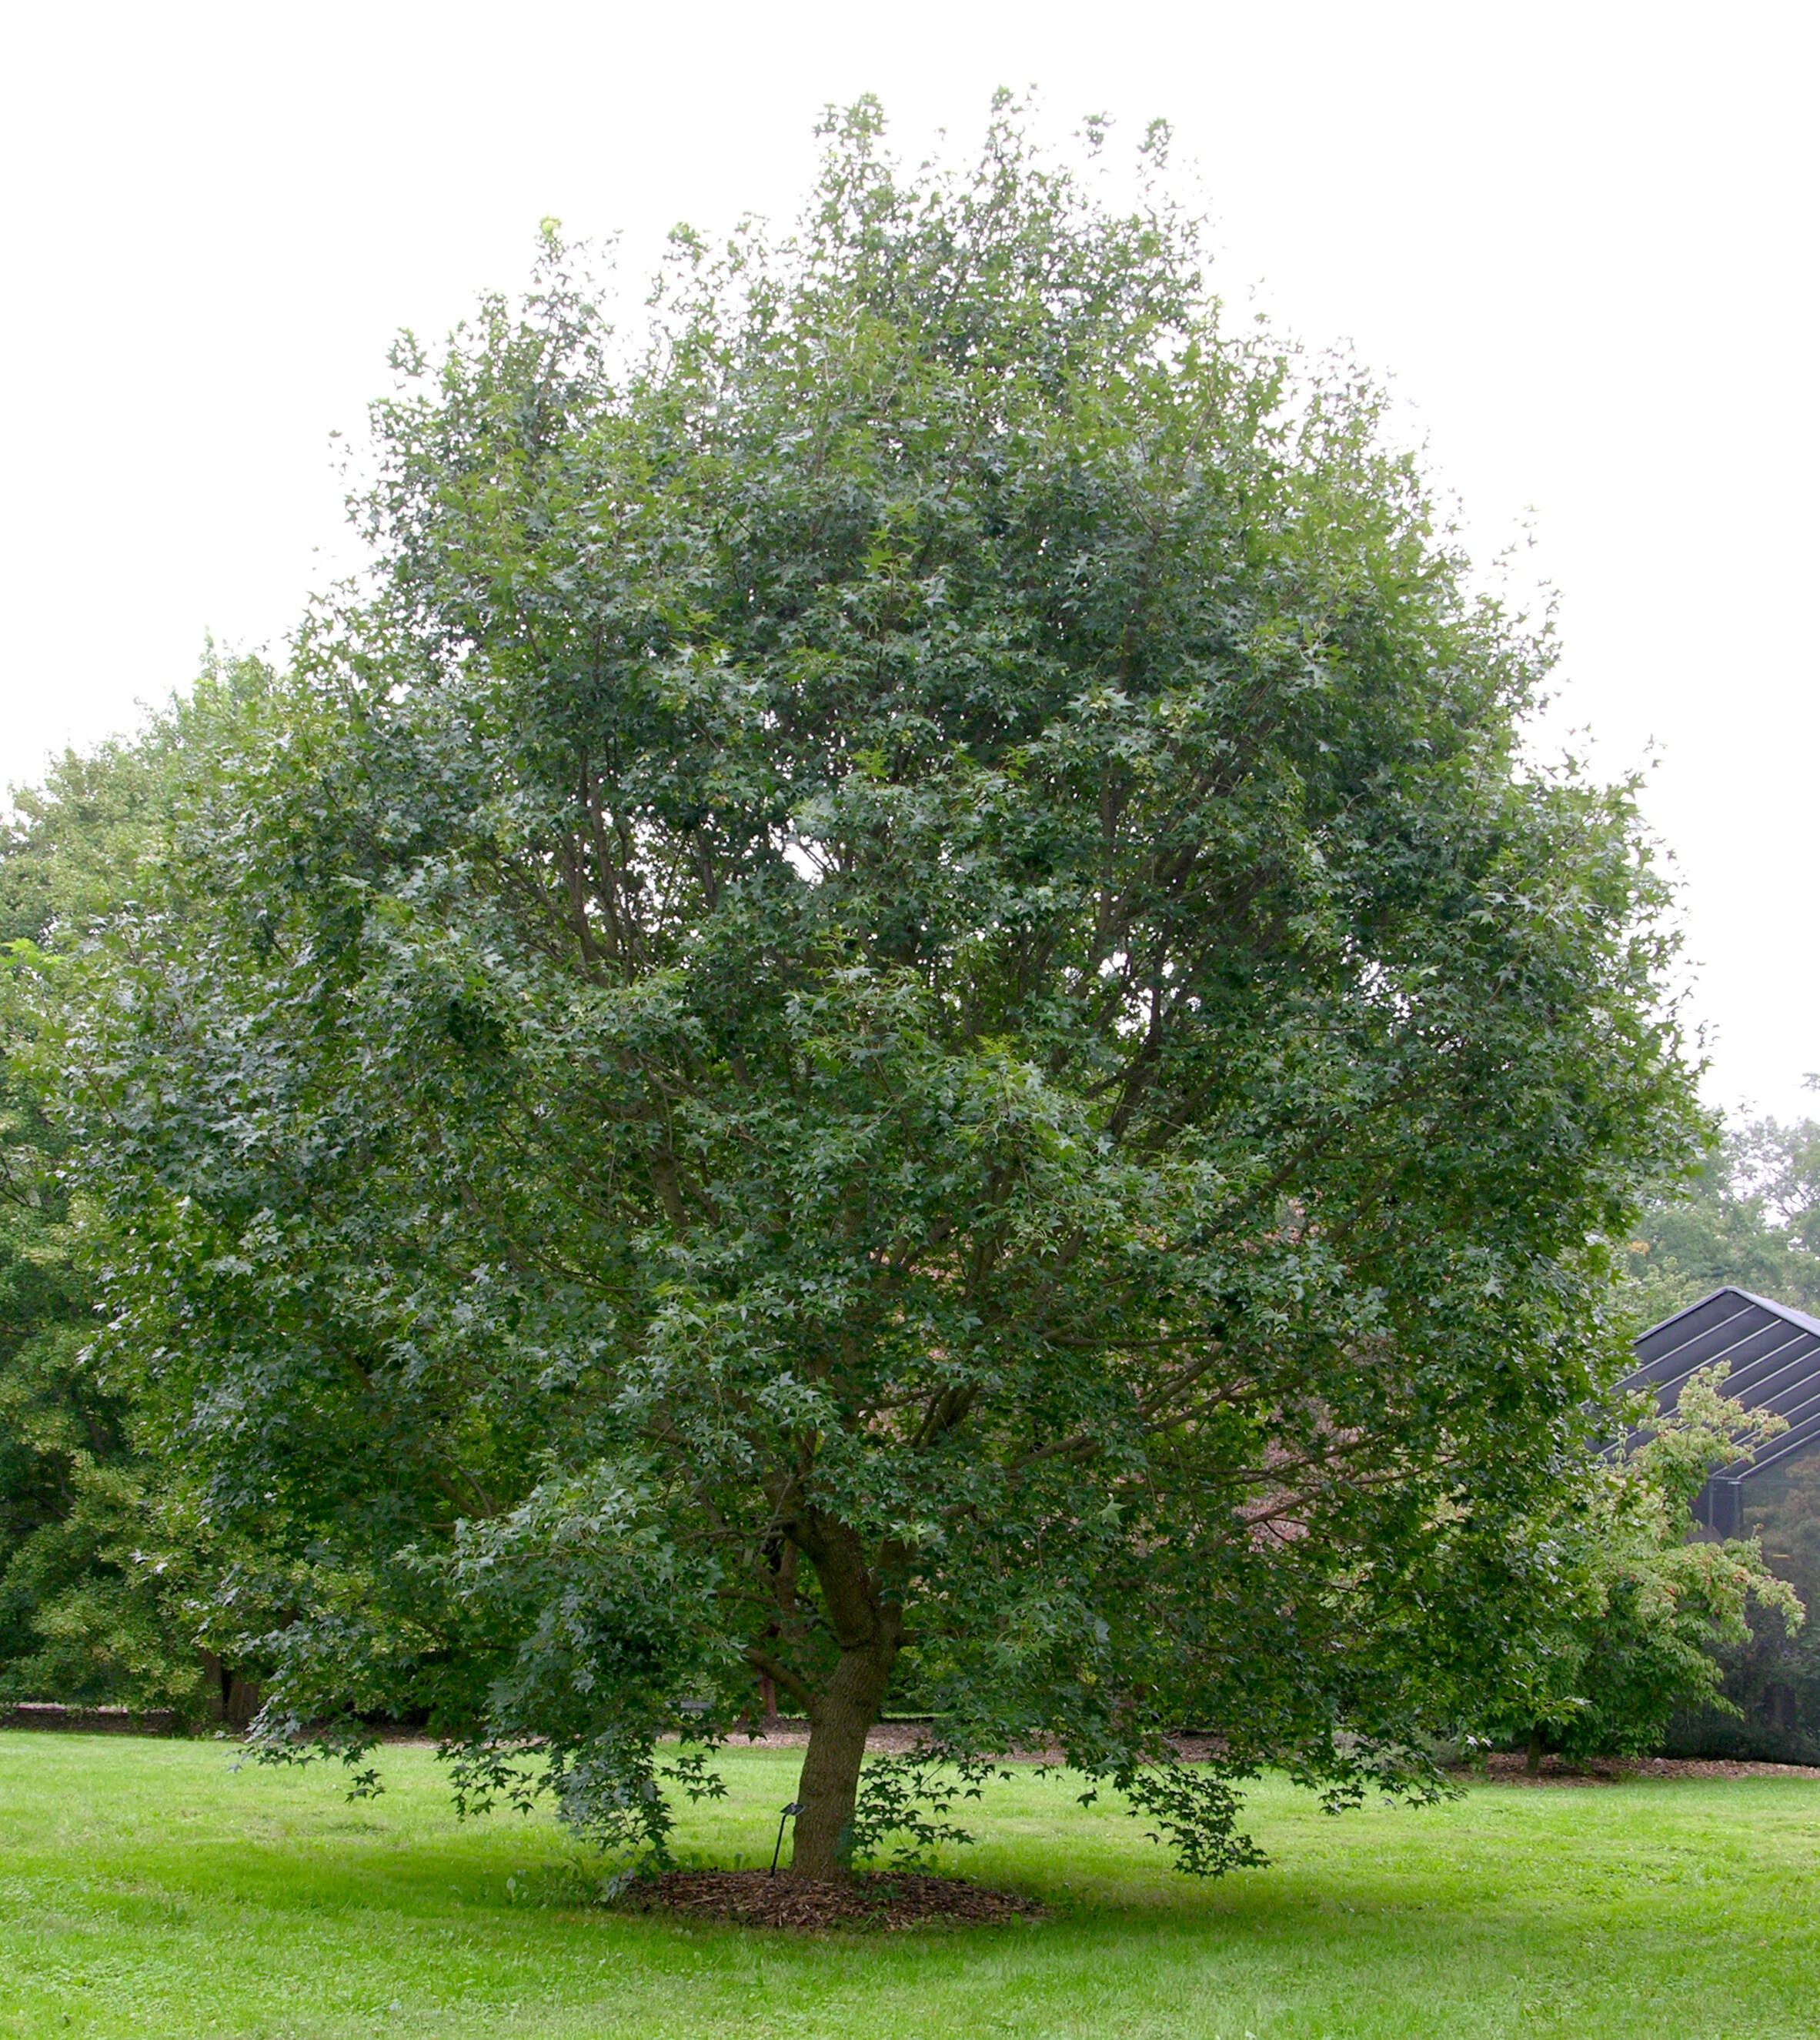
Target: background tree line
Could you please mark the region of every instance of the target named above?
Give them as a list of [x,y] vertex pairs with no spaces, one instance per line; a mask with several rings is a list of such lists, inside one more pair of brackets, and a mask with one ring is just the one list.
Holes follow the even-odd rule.
[[[209,1646],[207,1592],[219,1574],[223,1552],[161,1442],[132,1380],[107,1370],[94,1351],[105,1320],[105,1212],[71,1182],[69,1136],[18,1060],[33,1030],[13,973],[0,974],[0,1699],[173,1711],[189,1722],[250,1718],[253,1688]],[[204,677],[196,703],[157,719],[145,736],[59,759],[41,787],[17,790],[0,844],[0,942],[30,951],[132,897],[145,860],[167,839],[173,757],[216,683]]]

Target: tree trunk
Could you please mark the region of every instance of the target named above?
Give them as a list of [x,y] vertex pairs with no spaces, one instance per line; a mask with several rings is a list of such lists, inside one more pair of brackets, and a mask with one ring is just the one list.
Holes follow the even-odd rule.
[[1540,1776],[1544,1749],[1544,1741],[1541,1730],[1538,1727],[1532,1729],[1527,1745],[1526,1774],[1531,1776]]
[[904,1632],[902,1608],[894,1599],[881,1597],[858,1536],[848,1526],[809,1510],[790,1526],[789,1534],[816,1570],[825,1614],[841,1655],[824,1688],[806,1699],[811,1733],[799,1782],[790,1874],[824,1881],[848,1874],[851,1824],[867,1733],[878,1718]]
[[844,1651],[829,1685],[810,1707],[810,1736],[798,1787],[791,1874],[828,1881],[848,1874],[849,1835],[868,1732],[878,1717],[897,1646],[895,1636],[888,1634]]
[[205,1704],[211,1719],[242,1730],[249,1726],[262,1704],[263,1695],[258,1683],[223,1665],[218,1654],[204,1649],[200,1654],[205,1676]]
[[204,1648],[200,1653],[205,1680],[204,1703],[209,1718],[218,1722],[225,1719],[227,1684],[219,1655]]

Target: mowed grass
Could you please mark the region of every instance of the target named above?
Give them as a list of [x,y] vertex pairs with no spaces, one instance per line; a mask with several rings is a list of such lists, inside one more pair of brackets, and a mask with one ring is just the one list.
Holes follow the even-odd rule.
[[[230,2036],[295,2040],[395,2034],[422,2040],[780,2036],[780,2040],[984,2040],[999,2035],[1314,2040],[1314,2036],[1677,2036],[1820,2034],[1820,1782],[1777,1779],[1542,1789],[1481,1783],[1448,1806],[1325,1817],[1304,1795],[1268,1780],[1252,1794],[1253,1829],[1276,1863],[1210,1885],[1184,1880],[1114,1805],[1078,1807],[1066,1782],[1022,1774],[973,1812],[979,1844],[950,1858],[975,1877],[1040,1896],[1053,1916],[1008,1928],[805,1939],[605,1912],[577,1901],[584,1859],[547,1820],[455,1821],[434,1756],[416,1748],[386,1753],[384,1798],[350,1806],[335,1773],[236,1768],[231,1745],[31,1734],[0,1734],[0,2034]],[[726,1758],[730,1799],[687,1818],[682,1843],[697,1860],[764,1862],[796,1775],[794,1757],[736,1750]]]

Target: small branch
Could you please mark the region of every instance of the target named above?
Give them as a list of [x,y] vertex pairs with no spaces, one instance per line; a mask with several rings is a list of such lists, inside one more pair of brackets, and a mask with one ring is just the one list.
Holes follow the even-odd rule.
[[1032,1465],[1047,1460],[1072,1454],[1085,1458],[1093,1456],[1102,1449],[1099,1441],[1089,1433],[1082,1432],[1034,1450],[1003,1468],[1007,1475],[1016,1475]]

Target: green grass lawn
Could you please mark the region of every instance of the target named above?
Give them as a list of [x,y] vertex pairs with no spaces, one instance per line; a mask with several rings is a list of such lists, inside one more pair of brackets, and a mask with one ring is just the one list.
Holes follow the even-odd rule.
[[[0,2034],[239,2035],[305,2040],[393,2033],[419,2040],[740,2035],[740,2040],[990,2040],[990,2036],[1196,2036],[1196,2040],[1533,2034],[1763,2040],[1820,2032],[1820,1782],[1778,1779],[1546,1790],[1479,1784],[1448,1806],[1324,1817],[1306,1796],[1269,1782],[1253,1794],[1254,1828],[1276,1865],[1205,1886],[1185,1880],[1114,1806],[1077,1807],[1065,1783],[1022,1775],[974,1814],[980,1844],[960,1854],[972,1875],[1041,1896],[1053,1916],[1013,1928],[809,1939],[591,1910],[575,1901],[576,1852],[545,1821],[454,1821],[433,1756],[417,1749],[388,1752],[385,1798],[350,1806],[333,1774],[235,1768],[230,1745],[31,1734],[0,1734]],[[740,1751],[728,1757],[730,1800],[687,1821],[687,1852],[723,1863],[766,1860],[795,1758]]]

